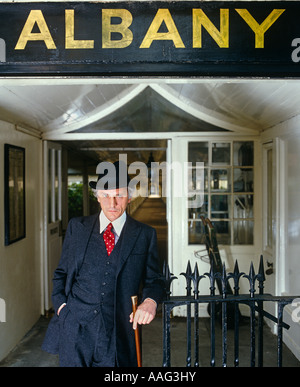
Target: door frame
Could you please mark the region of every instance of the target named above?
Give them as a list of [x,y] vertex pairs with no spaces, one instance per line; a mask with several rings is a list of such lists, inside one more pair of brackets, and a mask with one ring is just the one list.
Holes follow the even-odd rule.
[[[53,274],[51,268],[52,266],[49,257],[49,244],[52,238],[56,237],[60,245],[59,250],[61,249],[62,243],[62,229],[61,225],[62,219],[62,145],[48,141],[43,141],[43,197],[44,201],[43,212],[44,251],[43,268],[43,286],[42,286],[44,305],[44,311],[47,313],[51,308],[51,282]],[[56,197],[55,190],[55,172],[57,166],[57,187],[58,191]],[[50,179],[51,187],[50,204],[49,202],[49,177]],[[49,166],[49,150],[51,150],[51,163]],[[55,153],[57,150],[57,160],[55,157]],[[49,212],[49,204],[50,206],[50,215]],[[60,257],[60,251],[58,252]]]

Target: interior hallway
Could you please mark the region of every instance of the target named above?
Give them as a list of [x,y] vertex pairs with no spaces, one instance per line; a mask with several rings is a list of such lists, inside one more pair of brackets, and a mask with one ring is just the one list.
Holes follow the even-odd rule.
[[[47,353],[41,350],[41,346],[49,320],[42,316],[38,322],[27,334],[15,349],[0,363],[0,367],[58,367],[58,357]],[[167,246],[167,232],[166,211],[164,203],[161,199],[153,199],[147,198],[134,215],[135,218],[156,228],[158,235],[158,243],[161,263],[166,256]],[[162,338],[163,330],[161,309],[159,308],[156,319],[149,325],[143,327],[143,367],[160,367],[163,361],[162,342]],[[173,318],[171,325],[171,363],[172,367],[185,366],[186,356],[186,324],[184,318]],[[209,319],[202,318],[199,325],[200,339],[200,366],[209,366],[210,338]],[[276,363],[277,354],[276,350],[277,340],[276,336],[272,335],[268,327],[265,325],[264,348],[264,366],[275,367]],[[250,350],[249,344],[250,340],[249,335],[249,327],[247,323],[243,323],[240,327],[240,366],[249,366]],[[295,367],[299,367],[300,363],[288,349],[284,344],[283,349],[283,366]],[[221,344],[216,351],[216,356],[219,361],[216,366],[221,366]],[[232,331],[229,331],[228,349],[230,353],[233,341],[229,339],[232,335]],[[217,342],[221,343],[220,337],[221,333],[221,325],[216,325],[219,330],[217,333]]]
[[167,260],[167,242],[168,230],[166,216],[166,206],[164,202],[161,198],[147,198],[139,208],[134,212],[133,217],[137,220],[147,224],[155,228],[157,233],[158,252],[159,256],[160,263],[160,267],[162,270],[163,262]]

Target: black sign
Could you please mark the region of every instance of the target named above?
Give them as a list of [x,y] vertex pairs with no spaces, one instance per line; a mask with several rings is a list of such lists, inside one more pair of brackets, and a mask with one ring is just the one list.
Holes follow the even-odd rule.
[[124,75],[131,76],[149,75],[160,76],[241,76],[296,77],[300,76],[300,3],[295,1],[239,2],[136,2],[98,2],[96,3],[83,2],[27,3],[0,3],[0,75],[85,75],[94,76]]

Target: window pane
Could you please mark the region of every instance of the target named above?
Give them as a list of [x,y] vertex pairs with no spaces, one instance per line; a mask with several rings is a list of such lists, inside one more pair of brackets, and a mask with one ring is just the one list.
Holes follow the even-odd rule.
[[55,221],[58,221],[59,219],[59,157],[58,152],[60,152],[56,150],[55,153],[55,182],[54,180],[55,188]]
[[231,186],[230,169],[214,169],[212,170],[211,171],[211,190],[213,191],[217,191],[230,192],[231,190]]
[[[199,206],[192,205],[188,207],[189,230],[189,243],[204,244],[201,217],[210,218],[214,225],[219,244],[229,245],[234,244],[253,244],[253,235],[254,215],[253,211],[254,191],[254,141],[233,141],[221,142],[213,141],[211,142],[191,142],[188,146],[188,161],[194,163],[189,172],[189,182],[188,187],[190,196],[189,200],[189,204],[197,204],[197,198],[199,201]],[[204,182],[202,174],[201,185],[199,175],[197,175],[196,162],[204,162]],[[204,201],[200,191],[204,187]]]
[[212,146],[212,163],[215,164],[221,164],[230,165],[230,143],[213,143]]
[[253,141],[248,141],[250,142],[234,142],[233,147],[233,161],[235,166],[253,166],[254,164],[254,158],[253,160],[254,155],[253,148],[254,150],[254,145]]
[[206,218],[208,217],[208,197],[206,194],[204,197],[204,202],[201,203],[201,206],[200,206],[196,208],[192,208],[192,206],[190,206],[188,212],[188,216],[190,220],[194,220],[196,219],[200,220],[201,215],[202,216]]
[[208,162],[208,142],[190,142],[188,145],[188,161],[194,163],[199,162],[203,162],[206,166]]
[[68,211],[69,219],[83,215],[83,179],[81,175],[69,175],[68,178]]
[[247,218],[253,218],[253,195],[235,195],[234,198],[234,218],[244,219]]
[[215,227],[218,244],[222,244],[229,245],[231,244],[231,222],[227,221],[213,221],[213,226]]
[[251,168],[245,168],[241,169],[236,167],[233,171],[234,177],[233,175],[234,183],[234,192],[253,192],[254,187],[253,178],[253,169]]
[[249,244],[253,244],[253,229],[254,223],[253,221],[245,220],[238,220],[240,221],[235,221],[233,222],[234,226],[234,244],[242,244],[240,245]]
[[189,220],[188,227],[188,238],[189,244],[203,244],[204,242],[204,230],[202,221],[199,221]]
[[[193,170],[189,170],[189,182],[188,180],[189,187],[189,192],[194,191],[198,191],[207,192],[208,190],[208,175],[207,177],[208,172],[207,169],[195,168],[191,169]],[[190,176],[191,173],[191,178]]]
[[230,216],[230,197],[232,196],[226,195],[212,195],[211,198],[211,218],[228,219]]

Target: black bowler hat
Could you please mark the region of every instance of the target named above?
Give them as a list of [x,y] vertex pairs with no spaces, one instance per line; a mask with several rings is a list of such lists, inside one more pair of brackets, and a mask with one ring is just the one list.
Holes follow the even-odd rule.
[[105,190],[116,189],[120,188],[127,187],[130,181],[130,178],[128,174],[127,165],[122,161],[117,161],[113,163],[109,162],[103,162],[99,163],[95,172],[99,173],[97,182],[95,181],[90,181],[89,186],[93,189]]

